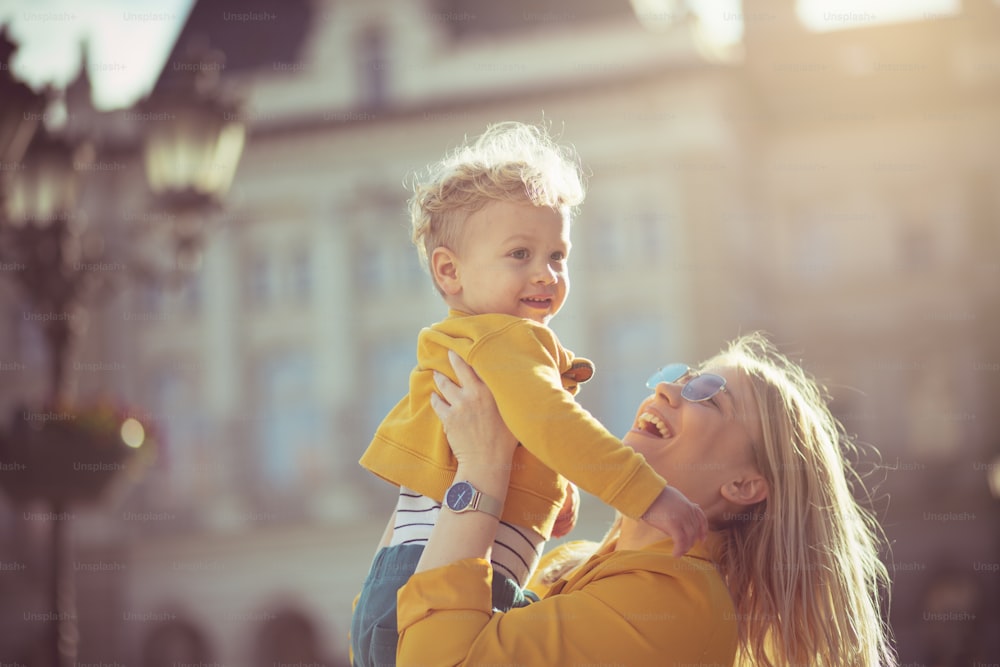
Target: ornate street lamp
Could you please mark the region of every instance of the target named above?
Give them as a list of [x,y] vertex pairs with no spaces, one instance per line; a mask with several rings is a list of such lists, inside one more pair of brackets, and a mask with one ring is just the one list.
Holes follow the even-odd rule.
[[5,184],[7,222],[13,228],[22,228],[32,225],[46,227],[69,211],[74,210],[77,192],[77,170],[91,159],[89,145],[75,145],[62,138],[44,132],[37,134],[26,160],[18,169],[8,174]]
[[[76,145],[38,130],[47,101],[10,77],[8,63],[14,45],[0,32],[0,156],[9,167],[0,172],[0,257],[19,267],[13,274],[43,330],[50,358],[49,380],[42,412],[20,411],[7,433],[0,433],[0,461],[8,473],[0,477],[5,491],[16,504],[44,500],[52,510],[51,603],[55,619],[51,628],[51,667],[71,667],[76,661],[77,636],[69,527],[62,515],[76,503],[97,500],[145,441],[142,423],[107,407],[83,410],[72,408],[66,383],[67,362],[75,339],[86,323],[85,296],[94,276],[86,271],[80,234],[85,218],[76,207],[77,177],[94,155],[88,144]],[[244,140],[244,129],[233,102],[221,101],[212,93],[220,67],[209,61],[193,62],[183,77],[158,91],[143,106],[145,113],[157,114],[157,122],[148,122],[144,155],[148,180],[157,203],[174,212],[173,249],[179,267],[195,268],[202,241],[203,215],[219,207],[233,179]]]
[[27,86],[13,77],[9,65],[11,57],[16,50],[16,44],[9,39],[5,25],[0,30],[0,88],[0,146],[0,168],[7,170],[15,169],[40,124],[46,104],[45,97],[34,92]]
[[7,173],[3,185],[5,195],[3,211],[0,215],[0,245],[5,255],[21,268],[13,274],[34,310],[31,318],[41,323],[50,359],[49,381],[46,399],[52,405],[62,405],[66,398],[65,371],[73,340],[87,322],[79,304],[89,282],[89,275],[80,268],[81,252],[80,235],[82,224],[81,216],[74,216],[79,170],[90,158],[90,146],[76,145],[43,133],[35,137],[21,169]]
[[79,172],[89,160],[89,145],[76,145],[43,132],[35,135],[19,169],[3,174],[3,208],[0,212],[0,250],[19,267],[13,274],[32,309],[28,318],[38,322],[44,335],[50,364],[48,384],[41,410],[20,409],[7,433],[0,434],[0,460],[5,464],[4,491],[17,505],[42,500],[51,508],[50,601],[53,619],[50,631],[50,664],[54,667],[67,667],[75,663],[77,639],[75,599],[70,561],[72,550],[67,511],[73,504],[98,499],[144,439],[134,437],[135,423],[130,441],[123,438],[125,417],[109,412],[70,410],[65,376],[74,341],[87,323],[82,301],[91,277],[81,269],[81,216],[75,215]]
[[172,72],[143,104],[144,116],[152,120],[145,135],[144,158],[148,183],[158,205],[171,213],[175,222],[173,232],[178,266],[194,268],[198,265],[207,213],[219,208],[232,183],[245,141],[245,126],[241,119],[239,101],[219,87],[219,74],[225,64],[221,52],[201,49],[190,51],[186,60],[174,64]]

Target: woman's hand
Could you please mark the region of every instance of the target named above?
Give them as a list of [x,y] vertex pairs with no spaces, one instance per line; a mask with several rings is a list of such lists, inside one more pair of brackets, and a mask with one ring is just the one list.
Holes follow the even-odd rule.
[[[470,366],[455,354],[449,351],[449,358],[459,383],[455,383],[439,372],[434,375],[440,395],[431,394],[431,405],[440,418],[457,463],[454,481],[467,481],[482,493],[503,503],[506,497],[513,453],[518,443],[502,420],[491,392]],[[498,518],[484,512],[458,512],[441,511],[415,572],[421,572],[469,558],[489,559],[498,524]]]
[[517,442],[500,416],[493,395],[471,367],[454,352],[449,351],[449,359],[460,384],[453,383],[446,375],[435,372],[434,377],[439,394],[431,394],[431,406],[440,418],[452,450],[460,466],[488,464],[510,464]]

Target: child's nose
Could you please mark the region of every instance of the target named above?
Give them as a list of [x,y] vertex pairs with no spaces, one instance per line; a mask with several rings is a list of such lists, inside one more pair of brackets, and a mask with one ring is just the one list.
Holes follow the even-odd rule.
[[544,284],[555,284],[558,280],[558,272],[550,264],[546,263],[536,271],[536,282]]

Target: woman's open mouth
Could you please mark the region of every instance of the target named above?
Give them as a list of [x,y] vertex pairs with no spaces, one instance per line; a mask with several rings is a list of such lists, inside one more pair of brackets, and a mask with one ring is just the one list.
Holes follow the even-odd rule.
[[651,435],[662,438],[666,438],[670,436],[670,432],[665,422],[659,416],[647,411],[643,411],[639,416],[636,423],[637,429],[641,430]]

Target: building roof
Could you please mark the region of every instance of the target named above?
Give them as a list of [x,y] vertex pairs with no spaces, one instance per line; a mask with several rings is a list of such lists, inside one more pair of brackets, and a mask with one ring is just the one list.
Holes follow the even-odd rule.
[[227,75],[262,69],[272,69],[276,63],[296,63],[301,59],[303,47],[313,24],[314,3],[309,0],[196,0],[194,5],[158,79],[156,88],[168,85],[176,75],[173,64],[183,62],[191,49],[208,49],[221,51],[225,55],[224,70]]
[[561,25],[583,23],[635,15],[628,0],[577,0],[571,3],[564,0],[506,0],[502,2],[487,0],[432,0],[431,6],[437,14],[450,20],[442,21],[454,39],[466,39],[480,36],[534,29],[557,23]]

